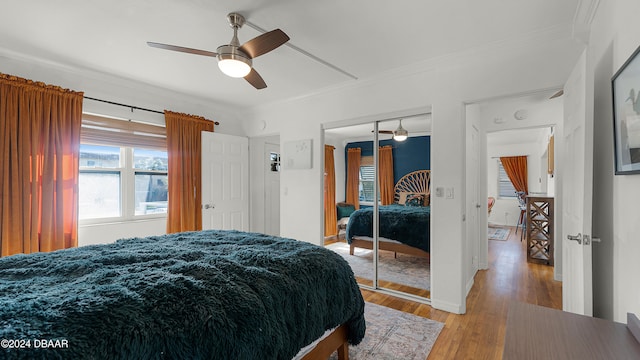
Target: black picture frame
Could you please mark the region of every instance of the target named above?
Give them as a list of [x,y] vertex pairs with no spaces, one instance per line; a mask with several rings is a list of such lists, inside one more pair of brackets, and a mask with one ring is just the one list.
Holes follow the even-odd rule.
[[613,120],[614,138],[615,170],[615,175],[640,174],[640,54],[640,45],[629,58],[612,77]]

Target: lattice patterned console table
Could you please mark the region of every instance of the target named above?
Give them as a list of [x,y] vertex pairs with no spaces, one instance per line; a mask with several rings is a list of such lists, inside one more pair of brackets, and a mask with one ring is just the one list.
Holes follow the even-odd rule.
[[527,251],[527,261],[553,265],[554,255],[554,198],[542,196],[527,196],[527,218],[526,231]]

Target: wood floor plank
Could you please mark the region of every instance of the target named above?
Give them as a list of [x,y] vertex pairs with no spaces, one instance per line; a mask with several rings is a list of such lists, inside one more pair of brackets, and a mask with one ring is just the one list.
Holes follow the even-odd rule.
[[489,241],[489,269],[479,271],[474,278],[475,282],[467,299],[467,313],[463,315],[452,314],[431,308],[430,306],[367,290],[362,289],[364,300],[442,322],[446,324],[427,359],[502,359],[508,303],[515,300],[557,309],[562,309],[562,283],[553,279],[553,267],[540,264],[526,263],[525,243],[520,241],[520,233],[516,234],[512,227],[509,239],[505,241]]

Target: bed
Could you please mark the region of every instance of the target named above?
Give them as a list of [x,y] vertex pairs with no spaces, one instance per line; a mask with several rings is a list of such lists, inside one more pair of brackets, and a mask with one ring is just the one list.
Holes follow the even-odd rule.
[[[404,175],[394,186],[394,205],[379,206],[379,249],[423,257],[430,258],[430,170],[419,170]],[[350,254],[353,255],[355,248],[373,249],[373,208],[362,208],[351,214],[346,232],[347,241],[350,245]]]
[[[365,334],[364,302],[348,263],[334,252],[309,243],[254,233],[212,230],[121,240],[113,244],[88,246],[47,253],[16,255],[0,259],[0,339],[9,339],[0,350],[0,357],[14,359],[63,358],[78,359],[82,358],[253,359],[324,359],[337,350],[340,358],[348,356],[347,343],[358,344]],[[299,350],[322,336],[321,341],[307,353],[300,355]]]

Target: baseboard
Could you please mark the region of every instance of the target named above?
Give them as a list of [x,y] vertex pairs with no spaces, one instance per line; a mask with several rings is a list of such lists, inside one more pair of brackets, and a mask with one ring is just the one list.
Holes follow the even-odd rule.
[[627,327],[632,334],[638,343],[639,341],[640,343],[640,321],[636,315],[632,313],[627,313]]
[[436,309],[456,314],[463,314],[466,312],[466,308],[460,304],[449,303],[449,302],[437,300],[435,299],[431,299],[431,306]]
[[474,277],[471,277],[471,278],[467,283],[465,295],[465,297],[467,297],[472,288],[474,284]]
[[554,280],[556,281],[560,281],[561,283],[562,279],[562,273],[554,273]]

